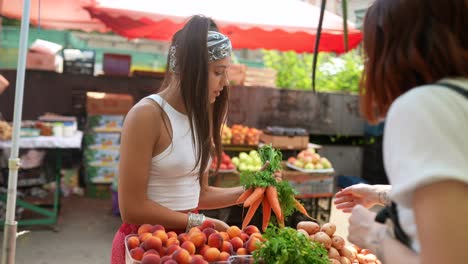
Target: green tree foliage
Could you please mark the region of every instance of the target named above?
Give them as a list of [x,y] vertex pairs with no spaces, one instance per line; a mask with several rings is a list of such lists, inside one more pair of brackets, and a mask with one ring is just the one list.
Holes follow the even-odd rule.
[[[320,53],[318,57],[317,86],[317,91],[335,92],[339,91],[346,92],[357,92],[359,88],[359,82],[361,77],[363,66],[363,61],[361,56],[356,51],[352,51],[345,54],[338,56],[332,53]],[[277,70],[277,86],[283,89],[312,90],[312,81],[311,77],[312,71],[312,61],[313,55],[304,53],[300,54],[290,51],[286,52],[270,51],[264,51],[264,62],[266,67]]]

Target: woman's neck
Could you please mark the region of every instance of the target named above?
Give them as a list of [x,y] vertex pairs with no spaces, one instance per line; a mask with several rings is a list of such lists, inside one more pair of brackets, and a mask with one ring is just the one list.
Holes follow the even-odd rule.
[[176,85],[172,83],[167,87],[164,90],[158,94],[166,101],[175,109],[179,112],[186,115],[187,113],[186,107],[185,107],[184,103],[179,86]]

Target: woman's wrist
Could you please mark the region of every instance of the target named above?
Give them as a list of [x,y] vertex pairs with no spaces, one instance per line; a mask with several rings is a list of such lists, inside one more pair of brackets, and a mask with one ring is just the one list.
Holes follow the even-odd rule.
[[391,188],[391,186],[387,185],[375,185],[377,194],[377,200],[379,204],[385,206],[391,204],[390,194]]
[[186,232],[188,232],[191,228],[196,227],[202,225],[205,220],[206,217],[202,214],[198,214],[192,213],[189,212],[187,215],[188,219],[187,220]]
[[388,205],[392,202],[391,201],[389,197],[389,195],[387,191],[380,191],[378,194],[379,199],[379,203],[383,205]]

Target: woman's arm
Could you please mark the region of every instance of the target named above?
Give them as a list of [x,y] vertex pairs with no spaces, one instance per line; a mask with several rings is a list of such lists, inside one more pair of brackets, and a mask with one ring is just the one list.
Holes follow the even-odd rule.
[[468,184],[460,181],[450,180],[435,183],[416,189],[413,198],[413,205],[421,249],[420,255],[421,259],[421,263],[427,264],[446,263],[466,263],[468,259]]
[[159,131],[158,120],[161,121],[161,116],[156,108],[152,104],[142,102],[131,110],[126,117],[123,128],[121,138],[119,170],[119,203],[122,219],[125,222],[135,224],[160,224],[169,229],[186,229],[188,217],[187,214],[173,211],[153,201],[147,199],[147,186],[154,144],[158,141],[159,135]]
[[352,208],[357,205],[361,205],[367,208],[369,208],[375,205],[386,205],[390,204],[389,194],[391,190],[391,185],[375,185],[361,184],[357,184],[346,188],[340,191],[335,195],[335,202],[337,209],[341,209],[345,212],[351,212]]
[[199,204],[199,209],[206,210],[222,208],[231,206],[237,204],[236,201],[243,192],[244,191],[243,187],[223,188],[209,186],[208,181],[209,176],[206,172],[201,179],[201,190]]

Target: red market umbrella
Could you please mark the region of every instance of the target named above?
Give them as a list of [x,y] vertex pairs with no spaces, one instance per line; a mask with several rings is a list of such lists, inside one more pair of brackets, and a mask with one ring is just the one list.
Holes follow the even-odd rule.
[[[32,0],[30,8],[30,23],[36,26],[39,24],[42,27],[50,29],[65,30],[69,29],[87,31],[87,32],[94,31],[104,32],[108,31],[107,27],[100,21],[96,19],[92,19],[90,15],[82,6],[88,6],[93,4],[95,0]],[[17,0],[0,0],[0,14],[6,17],[16,19],[21,19],[23,8],[23,1]]]
[[[230,37],[234,48],[239,49],[243,48],[252,49],[264,48],[284,51],[291,50],[298,52],[313,52],[320,11],[320,8],[307,3],[296,0],[237,0],[233,1],[211,0],[170,0],[95,0],[95,3],[86,7],[92,17],[101,20],[104,24],[115,32],[128,38],[146,38],[164,41],[169,41],[174,33],[183,26],[188,17],[198,14],[202,14],[212,18],[216,21],[221,31]],[[344,52],[343,23],[342,18],[330,12],[326,12],[324,17],[322,33],[318,50],[340,53]],[[352,23],[348,23],[349,45],[350,50],[358,45],[362,37],[361,32],[355,28]]]

